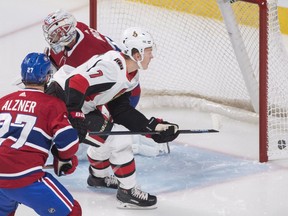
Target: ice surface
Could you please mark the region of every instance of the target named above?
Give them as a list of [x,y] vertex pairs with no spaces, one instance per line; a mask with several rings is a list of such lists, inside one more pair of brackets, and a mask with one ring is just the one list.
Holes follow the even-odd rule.
[[[208,113],[198,113],[190,110],[173,109],[142,110],[148,116],[157,116],[179,124],[181,129],[199,129],[217,127],[220,132],[216,134],[206,134],[180,135],[171,145],[171,155],[152,158],[136,156],[138,184],[145,190],[158,196],[158,208],[154,210],[142,211],[116,209],[116,191],[111,189],[97,189],[87,187],[88,165],[87,161],[82,161],[74,174],[58,178],[71,192],[80,203],[83,210],[83,216],[177,216],[286,216],[288,211],[288,189],[287,185],[288,179],[288,160],[271,161],[265,164],[258,163],[258,125],[234,120],[220,116],[214,116]],[[41,29],[41,20],[52,11],[61,8],[73,12],[77,19],[88,23],[88,0],[12,0],[8,1],[0,0],[0,18],[1,22],[0,35],[0,58],[1,63],[0,96],[18,88],[10,84],[19,76],[20,63],[27,53],[33,51],[42,51],[46,45]],[[17,216],[32,216],[37,215],[30,209],[21,205],[16,213]]]

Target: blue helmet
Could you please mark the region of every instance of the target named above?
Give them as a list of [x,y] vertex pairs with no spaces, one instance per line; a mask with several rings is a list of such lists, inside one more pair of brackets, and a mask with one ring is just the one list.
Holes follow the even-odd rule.
[[50,67],[51,69],[51,63],[49,59],[45,54],[41,53],[29,53],[25,58],[22,63],[21,66],[21,70],[22,82],[25,84],[42,84],[46,82],[46,78],[47,76],[51,72]]

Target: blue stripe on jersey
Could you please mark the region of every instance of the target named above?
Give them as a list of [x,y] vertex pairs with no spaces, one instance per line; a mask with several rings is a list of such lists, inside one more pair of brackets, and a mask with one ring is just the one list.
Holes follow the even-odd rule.
[[62,131],[56,135],[54,139],[54,143],[56,143],[58,149],[62,149],[69,145],[69,144],[74,143],[77,139],[78,137],[77,132],[74,128],[70,127],[66,128],[68,129]]
[[[25,143],[29,143],[29,146],[33,148],[32,144],[33,145],[41,147],[39,148],[35,147],[39,150],[41,150],[41,148],[45,149],[49,151],[51,147],[52,138],[49,137],[39,130],[31,130],[31,131]],[[66,129],[57,134],[55,138],[54,137],[54,142],[57,143],[57,147],[61,149],[64,148],[77,140],[77,134],[76,130],[71,127],[67,127]],[[19,138],[23,128],[22,127],[14,126],[10,126],[9,132],[2,136],[2,138],[14,137],[15,141]]]
[[[26,142],[31,143],[44,149],[49,150],[51,146],[51,139],[50,139],[45,136],[40,132],[35,130],[31,130]],[[23,127],[15,126],[14,126],[10,125],[9,131],[1,137],[3,138],[14,137],[16,141],[20,137]]]
[[139,95],[135,96],[131,96],[129,97],[130,103],[131,106],[135,108],[137,105],[139,101],[140,97]]
[[52,147],[51,146],[52,139],[50,139],[44,136],[41,132],[34,130],[32,130],[29,135],[27,141],[28,142],[45,149],[48,150]]

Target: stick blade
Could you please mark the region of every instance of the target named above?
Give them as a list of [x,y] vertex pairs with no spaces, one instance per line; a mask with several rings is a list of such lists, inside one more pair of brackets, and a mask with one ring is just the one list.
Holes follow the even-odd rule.
[[195,133],[217,133],[220,131],[213,129],[202,129],[204,130],[199,129],[197,130],[178,130],[180,134],[184,134]]

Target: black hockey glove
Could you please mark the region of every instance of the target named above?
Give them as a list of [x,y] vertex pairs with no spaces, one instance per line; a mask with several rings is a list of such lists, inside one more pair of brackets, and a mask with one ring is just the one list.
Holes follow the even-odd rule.
[[81,111],[77,112],[73,111],[75,112],[70,112],[68,117],[70,121],[72,126],[77,130],[79,139],[79,142],[81,142],[85,139],[87,132],[87,127],[85,121],[85,116]]
[[160,119],[157,119],[153,117],[149,120],[147,127],[146,125],[146,129],[149,131],[156,131],[160,132],[159,134],[155,134],[150,137],[156,142],[159,143],[163,143],[170,142],[177,138],[179,134],[178,130],[179,126],[176,124],[167,122]]

